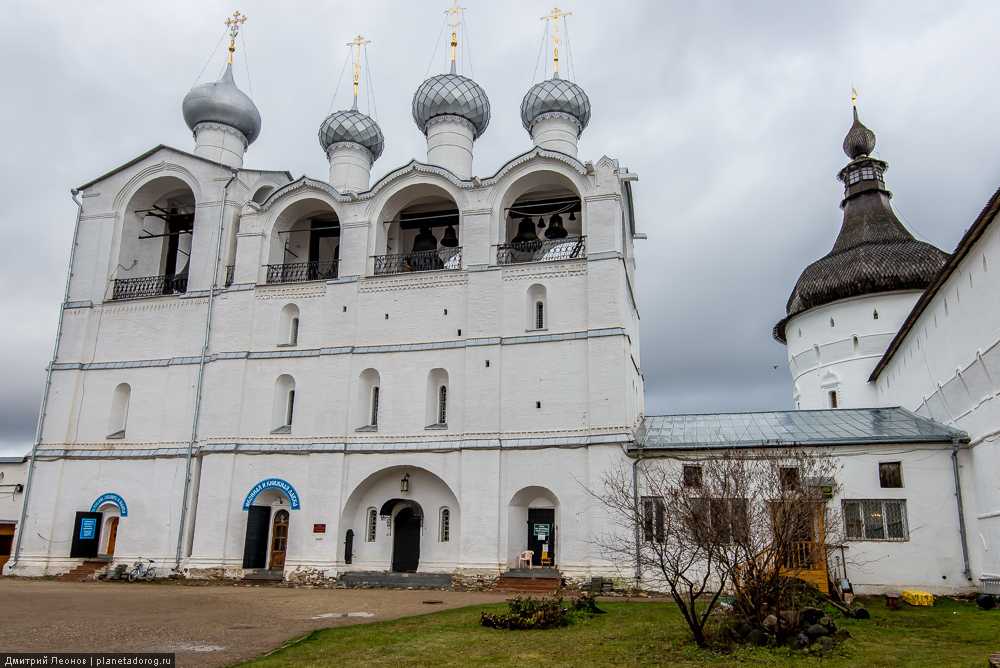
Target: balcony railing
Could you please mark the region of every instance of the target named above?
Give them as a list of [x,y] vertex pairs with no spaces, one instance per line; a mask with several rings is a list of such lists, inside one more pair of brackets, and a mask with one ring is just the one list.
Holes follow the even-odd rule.
[[581,258],[586,257],[586,236],[579,237],[567,237],[562,239],[542,240],[522,242],[511,242],[499,245],[497,251],[497,264],[506,265],[520,263],[554,261]]
[[412,272],[439,270],[456,270],[461,268],[461,247],[443,247],[436,250],[411,253],[375,256],[374,275],[388,275]]
[[299,263],[279,264],[272,264],[266,265],[267,272],[266,283],[285,283],[333,279],[338,277],[339,260],[327,260],[325,261],[315,261]]
[[225,270],[224,286],[229,287],[233,284],[234,280],[235,270],[235,265],[226,265]]
[[186,273],[181,275],[164,275],[119,279],[114,280],[112,295],[112,300],[123,300],[136,299],[156,296],[185,293],[188,285],[188,277]]

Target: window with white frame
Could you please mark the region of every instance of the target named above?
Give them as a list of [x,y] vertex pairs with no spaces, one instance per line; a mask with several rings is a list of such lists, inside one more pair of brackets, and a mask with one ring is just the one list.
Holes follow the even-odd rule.
[[375,542],[377,530],[377,519],[378,521],[377,510],[374,508],[369,508],[367,512],[366,525],[366,542]]
[[446,507],[440,509],[439,534],[439,542],[450,542],[450,509]]
[[842,504],[844,516],[845,535],[848,540],[873,541],[905,541],[909,539],[905,499],[858,499],[856,500],[843,500]]

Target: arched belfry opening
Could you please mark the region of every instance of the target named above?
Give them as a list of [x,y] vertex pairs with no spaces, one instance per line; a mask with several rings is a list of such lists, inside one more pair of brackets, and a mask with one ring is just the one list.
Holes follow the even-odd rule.
[[118,262],[113,274],[112,299],[121,300],[184,293],[188,287],[189,267],[193,241],[196,200],[192,190],[180,177],[164,176],[146,183],[132,197],[125,209],[121,231]]
[[550,171],[541,171],[526,175],[513,184],[504,197],[497,257],[497,264],[509,264],[572,259],[586,257],[584,214],[580,195],[572,181],[564,175]]
[[334,279],[339,276],[340,245],[341,230],[338,216],[329,204],[317,199],[306,199],[294,203],[278,214],[271,232],[269,259],[266,269],[266,282],[271,284]]
[[428,184],[419,184],[405,189],[391,197],[382,210],[376,248],[383,247],[385,253],[374,257],[374,274],[383,275],[422,271],[460,269],[462,258],[462,231],[460,211],[456,201],[442,188]]

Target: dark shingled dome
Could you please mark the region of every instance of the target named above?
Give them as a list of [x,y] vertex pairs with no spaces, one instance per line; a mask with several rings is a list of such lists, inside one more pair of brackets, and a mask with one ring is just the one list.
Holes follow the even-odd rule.
[[855,109],[855,120],[844,142],[845,152],[858,154],[841,172],[840,177],[845,183],[844,215],[840,233],[831,252],[807,266],[800,276],[787,302],[786,315],[774,328],[774,338],[785,343],[785,326],[790,318],[807,310],[842,299],[864,295],[901,290],[921,290],[928,287],[947,260],[948,254],[928,243],[916,240],[897,218],[890,204],[891,196],[881,179],[887,163],[867,156],[874,148],[874,133],[859,122]]

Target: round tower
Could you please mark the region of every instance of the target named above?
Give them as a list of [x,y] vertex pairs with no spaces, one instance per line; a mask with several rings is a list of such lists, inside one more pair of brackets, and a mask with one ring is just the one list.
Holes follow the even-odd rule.
[[591,103],[586,93],[579,85],[561,77],[559,56],[560,36],[559,31],[560,21],[571,14],[556,8],[543,18],[551,23],[553,77],[531,86],[521,102],[521,120],[536,146],[577,156],[579,138],[589,122],[591,114]]
[[425,134],[427,141],[427,162],[446,168],[460,178],[466,179],[472,177],[473,150],[474,142],[487,128],[490,118],[490,104],[485,90],[473,80],[457,73],[456,60],[457,56],[459,17],[463,9],[456,4],[447,11],[451,16],[450,73],[432,76],[420,85],[414,95],[412,103],[412,114],[417,127]]
[[319,129],[318,136],[320,144],[327,156],[330,166],[329,182],[340,192],[361,192],[369,189],[371,167],[382,153],[384,146],[383,133],[375,120],[358,110],[358,99],[361,65],[361,48],[369,42],[359,35],[347,45],[352,47],[354,60],[354,93],[352,109],[334,112],[324,120]]
[[218,81],[196,85],[185,97],[182,104],[183,116],[195,139],[194,154],[237,168],[242,167],[246,150],[259,135],[261,128],[261,116],[256,106],[250,98],[235,85],[232,68],[236,37],[246,17],[237,11],[226,22],[230,30],[229,52],[225,71]]
[[948,255],[931,244],[916,240],[894,214],[884,179],[887,163],[871,155],[875,145],[875,134],[861,122],[855,105],[853,123],[842,144],[850,162],[837,174],[844,187],[842,227],[832,250],[803,270],[786,304],[786,316],[774,327],[773,338],[786,345],[794,385],[793,394],[796,408],[806,409],[877,406],[874,388],[868,384],[869,375],[919,297],[945,263]]

